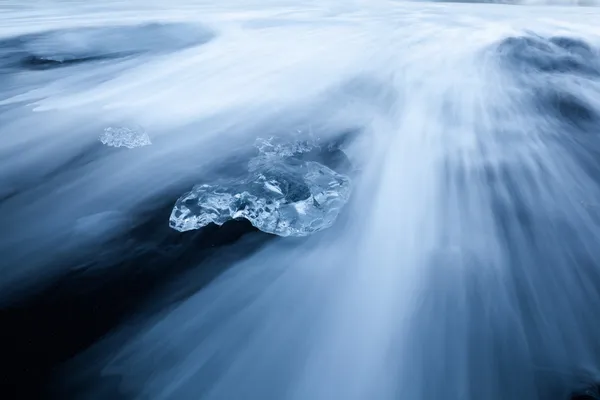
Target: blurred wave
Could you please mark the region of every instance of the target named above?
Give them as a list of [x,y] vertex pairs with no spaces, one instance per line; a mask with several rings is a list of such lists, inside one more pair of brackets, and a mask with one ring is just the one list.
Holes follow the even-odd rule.
[[[65,4],[42,8],[38,14],[15,7],[0,32],[0,234],[0,339],[5,398],[110,399],[271,399],[276,400],[385,399],[567,399],[575,393],[595,399],[600,373],[599,283],[600,185],[600,32],[596,10],[571,7],[522,7],[380,1],[303,3],[273,0],[262,4],[148,4],[136,12],[131,4],[73,5],[65,19]],[[169,228],[169,216],[178,197],[195,185],[237,176],[253,155],[255,138],[309,139],[340,147],[353,183],[352,196],[332,227],[304,238],[275,238],[240,220],[183,233]],[[107,147],[99,140],[106,128],[142,127],[149,140],[141,148]]]
[[146,52],[154,52],[174,50],[204,43],[211,39],[212,33],[198,26],[181,24],[175,25],[153,23],[153,24],[127,26],[75,28],[27,34],[3,39],[0,44],[2,64],[0,68],[46,68],[83,62],[124,57]]

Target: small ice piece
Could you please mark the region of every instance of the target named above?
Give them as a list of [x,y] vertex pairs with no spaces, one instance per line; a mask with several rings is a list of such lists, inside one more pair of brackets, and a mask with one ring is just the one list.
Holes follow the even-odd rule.
[[[253,226],[265,232],[281,236],[306,236],[332,226],[349,197],[351,190],[350,179],[317,162],[300,160],[286,155],[290,154],[289,147],[278,153],[268,150],[249,162],[249,175],[242,179],[229,180],[212,184],[195,185],[192,190],[178,199],[170,216],[170,227],[181,232],[201,228],[211,223],[221,225],[231,219],[244,218],[250,221]],[[301,152],[305,149],[296,147]]]
[[281,157],[288,157],[309,152],[318,147],[318,143],[314,140],[297,140],[292,142],[288,142],[276,137],[271,137],[267,139],[259,138],[255,141],[255,146],[262,155],[275,155]]
[[150,138],[144,129],[140,127],[133,128],[123,127],[107,127],[104,131],[99,140],[104,144],[111,147],[126,147],[131,149],[138,147],[146,146],[151,144]]
[[269,182],[265,182],[265,188],[268,190],[270,190],[278,194],[283,195],[283,193],[279,187],[278,188],[278,184],[276,181],[273,181]]

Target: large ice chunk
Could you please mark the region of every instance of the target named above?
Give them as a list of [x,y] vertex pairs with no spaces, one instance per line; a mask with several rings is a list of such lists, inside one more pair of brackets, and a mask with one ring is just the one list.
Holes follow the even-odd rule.
[[198,229],[212,223],[220,225],[231,219],[245,218],[261,231],[282,236],[306,236],[329,227],[334,223],[340,211],[350,196],[351,186],[349,178],[315,161],[306,161],[296,156],[311,150],[308,143],[294,143],[287,146],[268,141],[257,141],[257,147],[261,154],[248,162],[249,174],[245,178],[228,180],[210,184],[200,184],[178,199],[170,217],[170,226],[179,231]]

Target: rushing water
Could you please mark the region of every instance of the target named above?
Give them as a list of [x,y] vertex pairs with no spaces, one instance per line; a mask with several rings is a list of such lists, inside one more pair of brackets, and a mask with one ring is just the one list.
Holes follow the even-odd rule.
[[[0,2],[0,334],[5,392],[22,399],[29,392],[59,399],[242,400],[439,400],[569,399],[570,394],[590,388],[600,380],[600,150],[600,13],[595,8],[361,1],[299,1],[146,3]],[[307,237],[274,237],[240,222],[188,232],[169,229],[169,216],[177,199],[194,186],[234,176],[249,159],[257,137],[273,137],[341,143],[352,188],[350,199],[332,225]],[[109,147],[99,139],[107,132],[143,132],[143,146]]]

